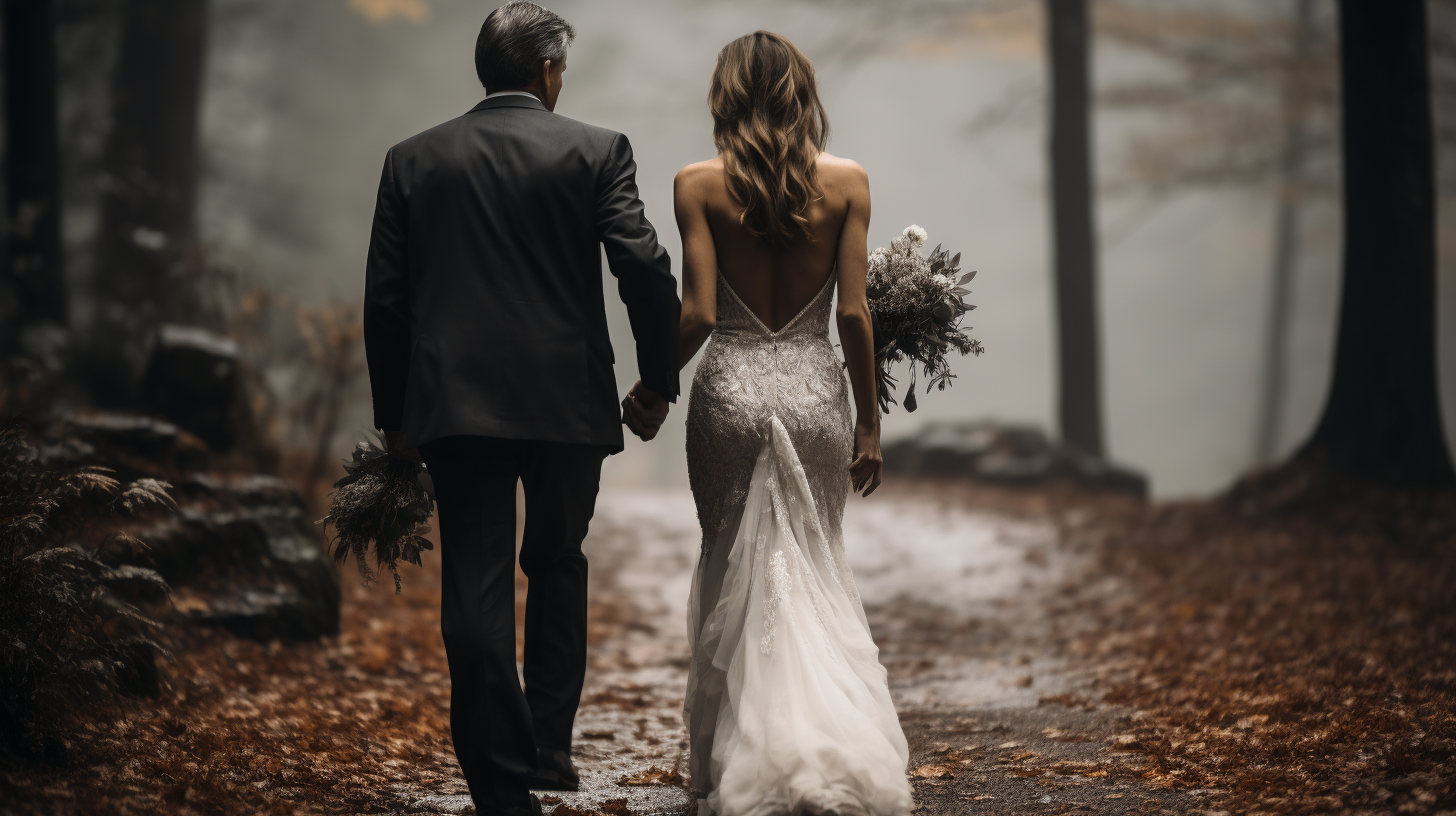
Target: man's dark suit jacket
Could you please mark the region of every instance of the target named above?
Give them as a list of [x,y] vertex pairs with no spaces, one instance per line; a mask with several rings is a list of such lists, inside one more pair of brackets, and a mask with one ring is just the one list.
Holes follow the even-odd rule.
[[619,404],[604,306],[599,244],[603,247],[630,317],[642,385],[671,400],[678,396],[678,329],[681,306],[669,261],[639,200],[632,150],[625,136],[550,113],[536,98],[511,95],[486,99],[466,114],[398,144],[387,153],[379,190],[366,270],[364,333],[377,428],[402,432],[409,447],[456,434],[623,447]]

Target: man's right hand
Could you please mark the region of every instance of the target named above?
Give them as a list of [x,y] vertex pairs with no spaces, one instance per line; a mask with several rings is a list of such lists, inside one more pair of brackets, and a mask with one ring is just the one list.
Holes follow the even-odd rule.
[[403,445],[404,436],[402,431],[391,431],[385,433],[385,439],[388,451],[395,456],[420,464],[425,463],[417,449],[412,448],[406,449]]
[[649,441],[654,438],[668,415],[670,406],[666,399],[652,390],[645,388],[639,379],[623,400],[623,423],[636,435],[644,441]]

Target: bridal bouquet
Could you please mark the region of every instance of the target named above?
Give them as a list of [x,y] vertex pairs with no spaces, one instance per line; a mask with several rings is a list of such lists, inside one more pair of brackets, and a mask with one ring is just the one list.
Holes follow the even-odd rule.
[[878,395],[882,412],[896,402],[893,396],[896,380],[889,375],[890,366],[906,358],[910,359],[910,381],[903,400],[907,413],[916,410],[916,363],[920,364],[928,380],[926,392],[933,386],[942,391],[953,377],[945,356],[950,349],[978,355],[984,351],[983,345],[958,326],[963,316],[975,306],[963,302],[969,291],[963,287],[975,277],[975,270],[958,278],[960,252],[952,256],[939,245],[926,256],[919,249],[928,240],[925,229],[912,224],[886,248],[877,248],[870,254],[866,286],[873,323]]
[[432,543],[421,536],[430,530],[426,523],[434,511],[434,501],[419,480],[424,465],[390,454],[381,438],[378,445],[367,441],[357,444],[350,461],[343,463],[347,475],[336,483],[329,514],[321,521],[325,528],[332,524],[336,533],[331,541],[335,558],[342,563],[352,551],[365,581],[372,581],[375,574],[366,561],[370,543],[374,543],[374,560],[379,568],[387,567],[393,574],[397,595],[402,589],[397,564],[401,561],[421,566],[421,551],[432,549]]

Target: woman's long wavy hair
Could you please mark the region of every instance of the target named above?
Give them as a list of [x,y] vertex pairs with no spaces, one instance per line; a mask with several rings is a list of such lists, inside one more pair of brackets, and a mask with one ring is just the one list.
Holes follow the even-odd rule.
[[741,209],[740,221],[749,232],[773,246],[783,247],[800,238],[814,240],[806,213],[812,201],[823,195],[817,177],[817,159],[827,143],[829,127],[824,108],[818,97],[813,64],[790,40],[771,32],[759,31],[732,41],[720,51],[711,81],[709,104],[714,121],[714,142],[725,164],[728,190]]

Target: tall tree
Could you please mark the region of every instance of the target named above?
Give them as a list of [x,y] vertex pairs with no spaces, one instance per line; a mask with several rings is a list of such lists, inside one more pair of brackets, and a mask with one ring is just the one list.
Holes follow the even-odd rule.
[[1050,73],[1050,148],[1054,278],[1055,282],[1059,365],[1059,419],[1063,439],[1089,455],[1104,456],[1096,276],[1096,240],[1094,224],[1090,106],[1090,36],[1087,0],[1046,0],[1047,36]]
[[119,56],[112,91],[112,128],[104,150],[100,225],[96,244],[95,291],[99,304],[93,341],[93,390],[103,402],[127,401],[133,394],[148,336],[157,323],[173,318],[185,294],[174,273],[194,242],[196,196],[199,173],[199,108],[207,29],[208,0],[126,0]]
[[64,326],[69,318],[62,250],[55,30],[51,0],[4,0],[4,20],[7,204],[8,231],[6,273],[15,298],[15,323],[5,344],[14,344],[19,324],[49,323]]
[[1343,92],[1344,195],[1345,219],[1343,287],[1332,384],[1320,423],[1295,458],[1357,479],[1402,485],[1448,487],[1456,484],[1456,475],[1444,439],[1438,401],[1436,358],[1434,160],[1425,0],[1340,0],[1340,63]]

